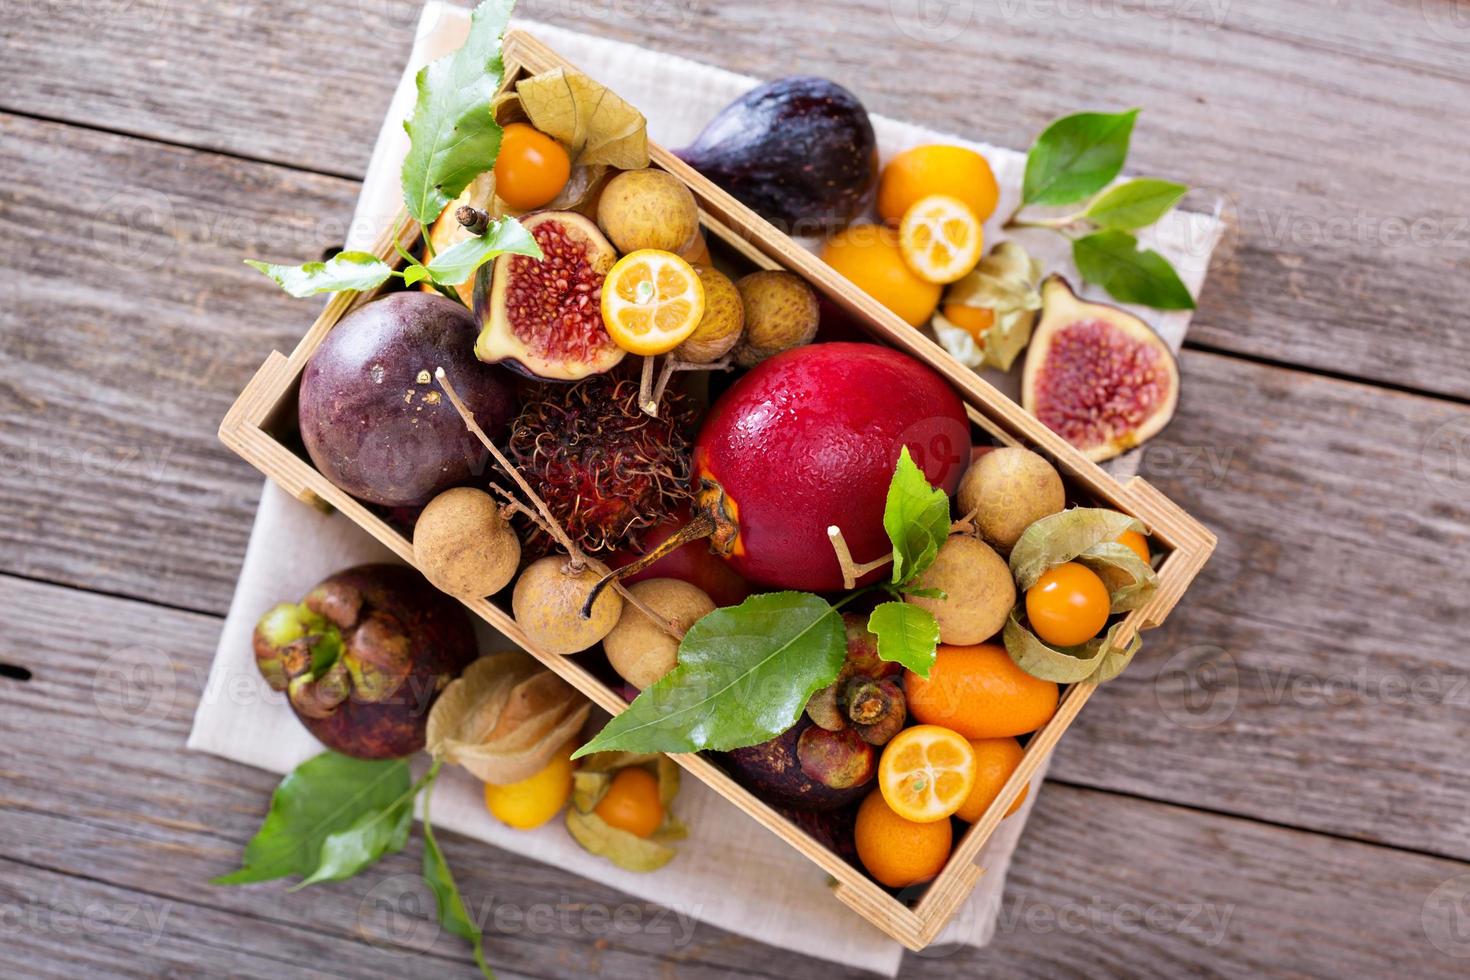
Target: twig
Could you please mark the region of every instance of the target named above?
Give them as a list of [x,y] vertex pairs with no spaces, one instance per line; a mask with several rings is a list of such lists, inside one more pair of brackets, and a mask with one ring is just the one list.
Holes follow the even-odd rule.
[[680,360],[670,354],[665,360],[663,367],[651,396],[653,404],[660,404],[673,375],[676,371],[721,371],[728,370],[733,366],[731,360],[727,358],[708,363],[702,363]]
[[643,412],[653,418],[658,418],[659,399],[662,392],[654,392],[654,376],[655,356],[644,356],[641,373],[638,399],[639,405]]
[[477,237],[484,236],[488,230],[491,219],[486,211],[467,205],[459,207],[456,211],[456,219],[462,227],[472,235]]
[[[448,380],[443,367],[436,367],[435,377],[453,406],[472,433],[479,439],[497,462],[517,484],[539,513],[535,514],[514,498],[503,488],[491,483],[491,489],[505,497],[555,540],[566,551],[573,571],[588,567],[602,577],[610,572],[605,564],[586,555],[569,537],[556,520],[543,500],[534,491],[518,470],[483,431]],[[620,582],[614,582],[614,586],[623,599],[674,638],[682,641],[683,632],[635,596]]]
[[979,507],[978,504],[975,508],[951,524],[949,531],[950,535],[957,534],[972,534],[976,532],[975,518],[978,514]]
[[867,563],[855,563],[840,527],[832,525],[827,528],[828,536],[838,560],[844,580],[844,589],[849,590],[856,588],[858,579],[872,571],[883,567],[893,562],[891,554]]

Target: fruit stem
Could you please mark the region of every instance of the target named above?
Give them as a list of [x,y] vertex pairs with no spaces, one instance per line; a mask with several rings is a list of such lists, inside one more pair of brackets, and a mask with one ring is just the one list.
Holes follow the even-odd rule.
[[658,418],[659,397],[662,390],[655,391],[654,375],[655,357],[650,355],[643,358],[638,399],[640,408],[650,417]]
[[711,536],[717,529],[717,522],[708,512],[698,512],[693,519],[646,554],[625,566],[607,573],[591,590],[580,612],[584,619],[590,618],[592,607],[601,592],[609,585],[621,586],[621,579],[638,573],[685,544]]
[[[594,591],[582,613],[584,618],[589,618],[592,599],[611,575],[606,565],[587,556],[570,538],[556,520],[543,500],[534,491],[515,465],[497,448],[480,427],[447,378],[441,365],[435,369],[435,377],[451,403],[471,432],[475,435],[505,472],[509,474],[539,513],[539,522],[545,531],[566,551],[573,569],[591,567],[605,577]],[[612,583],[622,597],[666,632],[681,641],[684,634],[640,600],[617,580]],[[519,506],[525,506],[516,501],[512,501]]]
[[868,562],[859,564],[855,562],[841,530],[837,525],[829,525],[827,532],[843,575],[844,589],[849,590],[856,588],[857,580],[870,572],[892,563],[892,554]]
[[476,237],[483,237],[489,229],[490,215],[484,210],[465,205],[458,208],[455,215],[457,220],[464,229]]

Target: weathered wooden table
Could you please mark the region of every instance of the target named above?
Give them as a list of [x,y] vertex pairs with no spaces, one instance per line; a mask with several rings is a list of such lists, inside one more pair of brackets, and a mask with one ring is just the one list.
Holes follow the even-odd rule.
[[[1142,974],[1464,976],[1470,968],[1470,610],[1470,167],[1470,5],[1463,0],[1322,3],[1318,0],[806,0],[799,4],[681,0],[524,0],[524,14],[773,77],[798,68],[844,81],[876,111],[1020,147],[1051,117],[1085,107],[1145,106],[1131,166],[1226,194],[1236,230],[1216,260],[1183,361],[1185,388],[1179,419],[1145,454],[1143,473],[1220,533],[1220,551],[1185,604],[1125,676],[1098,695],[1063,744],[1015,864],[991,948],[907,958],[912,976]],[[410,42],[417,5],[404,0],[18,0],[0,6],[0,514],[0,973],[11,975],[472,975],[466,948],[445,936],[429,948],[361,913],[417,866],[407,853],[348,883],[291,894],[277,884],[229,891],[204,883],[231,865],[259,822],[274,776],[182,750],[244,546],[261,479],[214,440],[216,422],[268,350],[290,348],[310,314],[241,264],[242,256],[301,261],[342,238],[374,135]],[[671,918],[609,890],[475,842],[450,838],[445,846],[472,902],[495,902],[489,956],[507,975],[834,975],[827,966]]]

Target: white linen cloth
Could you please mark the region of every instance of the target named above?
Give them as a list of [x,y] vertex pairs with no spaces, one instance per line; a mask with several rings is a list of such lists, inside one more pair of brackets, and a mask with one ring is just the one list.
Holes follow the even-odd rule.
[[[511,830],[488,815],[476,781],[456,768],[442,776],[434,801],[435,825],[546,862],[672,910],[671,951],[687,936],[687,921],[697,919],[768,944],[889,976],[897,973],[904,949],[833,897],[825,873],[698,781],[686,776],[675,810],[692,831],[672,863],[651,875],[626,872],[576,846],[559,819],[530,833]],[[250,637],[254,621],[272,604],[299,597],[324,576],[355,563],[392,559],[388,551],[341,514],[323,515],[267,482],[209,678],[187,747],[283,774],[322,748],[294,719],[283,698],[265,688],[254,666]],[[688,60],[523,20],[515,25],[532,32],[583,71],[608,85],[647,115],[650,138],[666,146],[685,146],[714,113],[758,80]],[[424,7],[412,52],[378,138],[346,245],[363,248],[397,215],[400,204],[399,168],[408,143],[401,123],[414,105],[414,76],[421,66],[461,45],[468,23],[466,10],[432,1]],[[926,955],[939,955],[947,944],[985,945],[994,933],[1007,867],[1042,782],[1039,773],[1022,809],[1002,823],[977,862],[986,871],[967,905]],[[999,240],[998,222],[1017,202],[1025,155],[876,116],[872,117],[883,160],[910,146],[933,142],[968,144],[987,155],[1002,188],[1000,205],[986,232],[988,241]],[[1212,216],[1175,212],[1146,240],[1172,260],[1196,296],[1223,226]],[[1036,233],[1024,242],[1049,268],[1075,273],[1064,241]],[[1188,326],[1189,314],[1139,310],[1177,350]],[[485,652],[511,645],[482,624]],[[1127,457],[1114,465],[1125,476],[1137,466]],[[465,896],[476,909],[483,896]]]

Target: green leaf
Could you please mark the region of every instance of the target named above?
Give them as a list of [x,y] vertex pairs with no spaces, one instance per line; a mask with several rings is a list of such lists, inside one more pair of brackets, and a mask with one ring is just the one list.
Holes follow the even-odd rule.
[[1154,250],[1139,251],[1137,238],[1129,232],[1119,230],[1105,230],[1073,240],[1073,255],[1076,265],[1084,278],[1101,286],[1113,297],[1123,302],[1135,303],[1161,310],[1195,309],[1195,301],[1173,268],[1165,258]]
[[898,663],[922,677],[927,678],[934,662],[940,637],[937,619],[929,611],[905,602],[885,602],[878,605],[869,616],[868,630],[877,635],[877,649],[880,660]]
[[404,760],[367,761],[327,752],[306,761],[283,779],[272,796],[269,812],[260,829],[245,847],[241,869],[212,880],[213,884],[236,885],[296,875],[309,879],[323,865],[325,841],[339,832],[363,831],[361,825],[367,817],[398,806],[412,789],[408,766]]
[[757,744],[785,731],[797,721],[812,693],[835,680],[846,657],[845,628],[840,614],[824,599],[807,593],[785,592],[755,595],[737,606],[718,609],[693,624],[681,643],[676,668],[637,697],[621,714],[611,720],[596,737],[573,754],[574,759],[600,750],[618,749],[643,752],[688,752],[708,749],[725,750]]
[[947,593],[943,590],[936,588],[924,588],[906,587],[901,590],[903,595],[926,599],[941,600],[947,599]]
[[298,266],[273,265],[253,260],[245,260],[246,264],[269,276],[286,292],[296,298],[305,298],[315,294],[347,290],[365,291],[382,284],[392,275],[392,268],[369,252],[343,252],[324,262],[311,262]]
[[1029,205],[1062,205],[1080,201],[1107,186],[1121,171],[1128,152],[1131,134],[1138,110],[1133,109],[1119,114],[1081,113],[1055,120],[1037,139],[1028,154],[1023,186],[1023,203]]
[[426,793],[423,822],[424,846],[422,860],[422,876],[434,896],[441,925],[448,930],[471,944],[475,961],[483,976],[492,980],[496,977],[485,959],[481,932],[470,918],[455,880],[433,833],[429,810],[431,795]]
[[413,819],[412,797],[408,796],[396,806],[365,814],[350,828],[330,834],[323,842],[320,854],[320,863],[315,871],[291,890],[297,890],[316,883],[350,878],[385,854],[401,851],[407,842]]
[[1188,190],[1185,185],[1154,178],[1140,178],[1121,184],[1106,191],[1094,200],[1083,216],[1100,228],[1129,230],[1146,227],[1155,223],[1177,204]]
[[406,286],[412,286],[429,277],[429,272],[428,268],[420,264],[414,264],[406,267],[403,271],[403,278]]
[[949,500],[943,490],[931,486],[904,446],[902,450],[887,494],[884,516],[884,527],[893,546],[894,554],[892,582],[900,586],[914,579],[933,562],[939,549],[947,539],[950,527]]
[[472,237],[456,244],[430,261],[426,271],[435,283],[448,286],[456,286],[468,280],[480,266],[499,255],[507,253],[524,255],[540,260],[543,256],[540,248],[529,232],[515,218],[505,217],[492,223],[483,236]]
[[462,48],[426,66],[417,76],[418,97],[412,116],[404,124],[412,143],[403,165],[401,182],[408,211],[413,218],[427,227],[479,175],[493,168],[500,147],[501,129],[491,113],[491,104],[501,83],[503,70],[502,41],[514,0],[484,0],[473,12],[468,36]]

